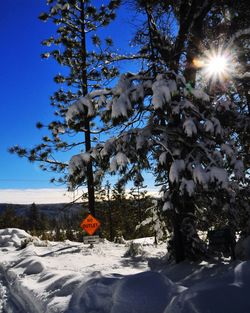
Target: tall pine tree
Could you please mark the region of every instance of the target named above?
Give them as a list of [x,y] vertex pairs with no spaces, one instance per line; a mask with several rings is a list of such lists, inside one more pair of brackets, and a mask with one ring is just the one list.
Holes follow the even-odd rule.
[[[112,58],[111,50],[112,38],[105,38],[105,45],[97,35],[99,28],[106,26],[115,18],[115,12],[119,5],[120,0],[110,0],[107,5],[93,6],[91,0],[47,0],[48,10],[38,17],[45,22],[49,21],[55,24],[57,33],[41,43],[50,50],[42,54],[43,58],[53,58],[62,68],[61,72],[54,77],[55,82],[61,86],[51,97],[51,104],[55,110],[56,120],[52,121],[47,127],[51,134],[50,136],[44,136],[42,142],[31,149],[27,149],[17,146],[11,147],[10,152],[15,153],[22,157],[26,157],[31,161],[41,162],[41,169],[56,172],[63,174],[58,178],[52,178],[52,182],[58,181],[62,183],[68,181],[71,189],[87,184],[89,210],[95,216],[95,185],[100,177],[95,171],[91,157],[86,163],[86,155],[91,148],[93,140],[98,139],[92,134],[100,134],[103,130],[101,125],[94,126],[96,115],[88,102],[81,101],[93,88],[97,89],[117,75],[117,70],[110,62]],[[80,161],[86,165],[86,176],[79,175],[78,164],[75,164],[75,172],[67,172],[67,162],[61,161],[59,152],[78,151],[84,150],[86,154]],[[72,103],[76,103],[78,120],[65,122],[65,114]],[[38,128],[43,127],[42,123],[37,123]]]

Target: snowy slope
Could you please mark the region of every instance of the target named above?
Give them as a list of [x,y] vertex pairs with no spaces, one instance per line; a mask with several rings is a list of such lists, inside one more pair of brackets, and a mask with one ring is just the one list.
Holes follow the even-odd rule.
[[[217,313],[221,312],[234,313],[250,313],[250,307],[249,290],[250,286],[250,262],[238,262],[230,264],[211,263],[168,265],[162,261],[167,249],[164,244],[154,247],[152,238],[137,240],[137,244],[141,244],[141,250],[140,255],[133,257],[123,257],[128,248],[125,244],[116,244],[105,241],[97,244],[92,248],[85,244],[67,241],[62,243],[43,242],[31,237],[22,230],[14,229],[0,230],[0,312],[52,313],[56,312],[79,313],[200,313]],[[25,238],[33,241],[23,249],[19,248]],[[152,269],[148,268],[148,260],[152,267]]]

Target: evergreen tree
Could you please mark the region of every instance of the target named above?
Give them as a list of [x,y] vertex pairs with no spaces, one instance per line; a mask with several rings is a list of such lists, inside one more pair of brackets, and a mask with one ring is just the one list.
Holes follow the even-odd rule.
[[[48,11],[43,13],[38,17],[43,21],[50,21],[56,25],[56,34],[41,43],[51,49],[41,55],[45,59],[52,57],[62,68],[62,73],[55,75],[54,80],[60,87],[51,98],[51,104],[55,109],[56,120],[52,121],[47,127],[52,136],[44,136],[42,143],[29,150],[16,146],[11,148],[9,152],[16,153],[22,157],[26,157],[31,161],[41,162],[41,169],[57,172],[63,174],[59,179],[52,178],[52,182],[58,181],[62,183],[68,181],[71,189],[87,184],[89,209],[94,216],[95,212],[95,200],[94,189],[102,174],[95,169],[93,158],[88,155],[92,145],[96,139],[93,134],[99,134],[104,130],[100,124],[94,129],[96,113],[90,102],[84,100],[88,92],[101,86],[117,75],[117,69],[111,64],[112,56],[110,49],[112,42],[111,38],[105,38],[105,46],[97,34],[99,28],[108,25],[115,17],[115,11],[119,5],[120,0],[110,0],[107,5],[94,7],[91,0],[47,0]],[[60,160],[58,152],[75,151],[77,148],[86,152],[79,154],[77,160],[72,158],[70,172],[66,171],[68,164]],[[80,165],[85,168],[86,175],[82,175],[82,169],[78,169]],[[65,112],[71,113],[65,121]],[[44,125],[39,122],[36,127],[40,128]],[[79,133],[83,136],[71,136]]]
[[49,220],[45,213],[40,213],[40,220],[39,227],[41,231],[45,231],[49,229]]
[[[231,161],[238,164],[241,173],[244,164],[248,172],[249,164],[248,152],[249,148],[248,140],[249,126],[249,98],[247,85],[249,81],[248,65],[249,51],[249,21],[248,17],[249,7],[246,0],[237,1],[229,1],[208,2],[200,1],[180,1],[170,2],[153,0],[151,1],[136,1],[137,7],[144,15],[144,22],[140,26],[134,41],[141,47],[141,51],[147,51],[146,61],[152,61],[149,69],[153,75],[163,67],[177,71],[184,74],[186,81],[190,87],[194,87],[198,83],[199,73],[196,61],[207,51],[212,49],[219,52],[230,52],[234,55],[229,62],[239,65],[236,71],[232,72],[233,84],[227,80],[225,85],[214,81],[209,85],[213,87],[209,92],[214,100],[225,97],[229,102],[225,101],[223,105],[218,105],[220,120],[227,129],[229,141],[239,152],[238,160]],[[222,202],[218,194],[212,192],[206,201],[210,204],[215,203],[213,209],[220,206],[220,210],[215,210],[213,215],[208,208],[210,220],[212,216],[216,216],[227,201],[227,218],[223,220],[231,224],[232,217],[236,223],[236,202],[222,197]],[[244,185],[231,185],[236,195],[249,184],[247,176]],[[235,111],[240,111],[240,115],[230,113],[227,105],[231,102],[236,106]],[[190,212],[198,212],[193,206],[194,202],[187,199],[187,203],[182,205],[190,208]],[[201,208],[204,201],[202,194],[199,201]],[[199,81],[205,86],[208,82]],[[235,116],[239,119],[234,123]],[[180,260],[185,256],[180,254]]]
[[[226,94],[211,99],[202,89],[194,88],[187,84],[184,77],[173,72],[164,71],[155,77],[143,73],[122,75],[116,87],[112,89],[89,93],[88,97],[93,103],[97,102],[100,96],[105,97],[109,104],[106,108],[106,114],[109,118],[109,123],[114,126],[120,123],[126,123],[126,130],[121,131],[119,135],[106,141],[104,145],[100,144],[96,147],[95,152],[111,171],[120,173],[125,181],[139,174],[142,170],[151,167],[155,168],[156,181],[160,182],[164,188],[163,203],[163,211],[170,209],[173,226],[173,244],[176,262],[182,261],[185,257],[195,258],[199,256],[199,251],[204,253],[202,243],[197,234],[195,216],[195,208],[200,205],[195,196],[205,194],[210,195],[219,202],[233,204],[232,190],[234,182],[242,180],[244,176],[244,166],[238,156],[240,151],[233,144],[231,128],[233,124],[229,124],[220,110],[227,105],[227,114],[235,118],[230,121],[241,121],[242,116],[233,102],[228,100]],[[104,155],[109,157],[105,160]]]
[[31,205],[28,214],[28,221],[27,225],[29,230],[33,232],[34,235],[38,233],[36,232],[41,229],[40,218],[40,213],[38,208],[35,203],[31,203],[33,204]]
[[137,219],[141,224],[143,220],[144,220],[146,215],[145,212],[147,208],[148,207],[152,205],[149,200],[149,196],[147,196],[147,192],[145,189],[148,187],[145,185],[143,185],[143,181],[144,181],[143,177],[141,175],[137,175],[134,181],[134,185],[130,190],[129,195],[130,193],[130,197],[133,202],[132,204],[137,212]]

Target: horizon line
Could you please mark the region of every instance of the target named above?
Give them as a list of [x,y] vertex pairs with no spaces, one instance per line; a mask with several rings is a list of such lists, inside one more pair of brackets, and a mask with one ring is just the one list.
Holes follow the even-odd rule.
[[[68,191],[64,188],[4,188],[6,189],[0,188],[0,203],[5,204],[18,204],[22,205],[35,203],[36,204],[56,204],[69,203],[75,201],[77,203],[76,199],[81,196],[82,191],[74,191],[72,192]],[[149,195],[153,196],[159,195],[159,191],[155,188],[149,188],[147,191]],[[127,190],[124,191],[127,193]]]

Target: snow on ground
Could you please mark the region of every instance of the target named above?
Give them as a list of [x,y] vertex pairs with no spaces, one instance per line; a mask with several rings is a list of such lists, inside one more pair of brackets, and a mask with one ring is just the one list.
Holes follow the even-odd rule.
[[[163,260],[166,253],[166,244],[156,246],[153,243],[153,238],[146,238],[135,240],[135,245],[139,246],[140,255],[132,256],[128,254],[128,244],[115,244],[105,240],[97,244],[92,248],[86,244],[67,241],[63,242],[44,242],[32,237],[23,231],[16,229],[5,229],[0,231],[0,313],[6,312],[18,313],[53,313],[57,312],[78,313],[196,313],[250,313],[250,297],[248,296],[250,288],[250,262],[219,263],[213,262],[196,264],[184,263],[176,265],[167,265]],[[31,241],[26,247],[22,249],[24,240]]]

